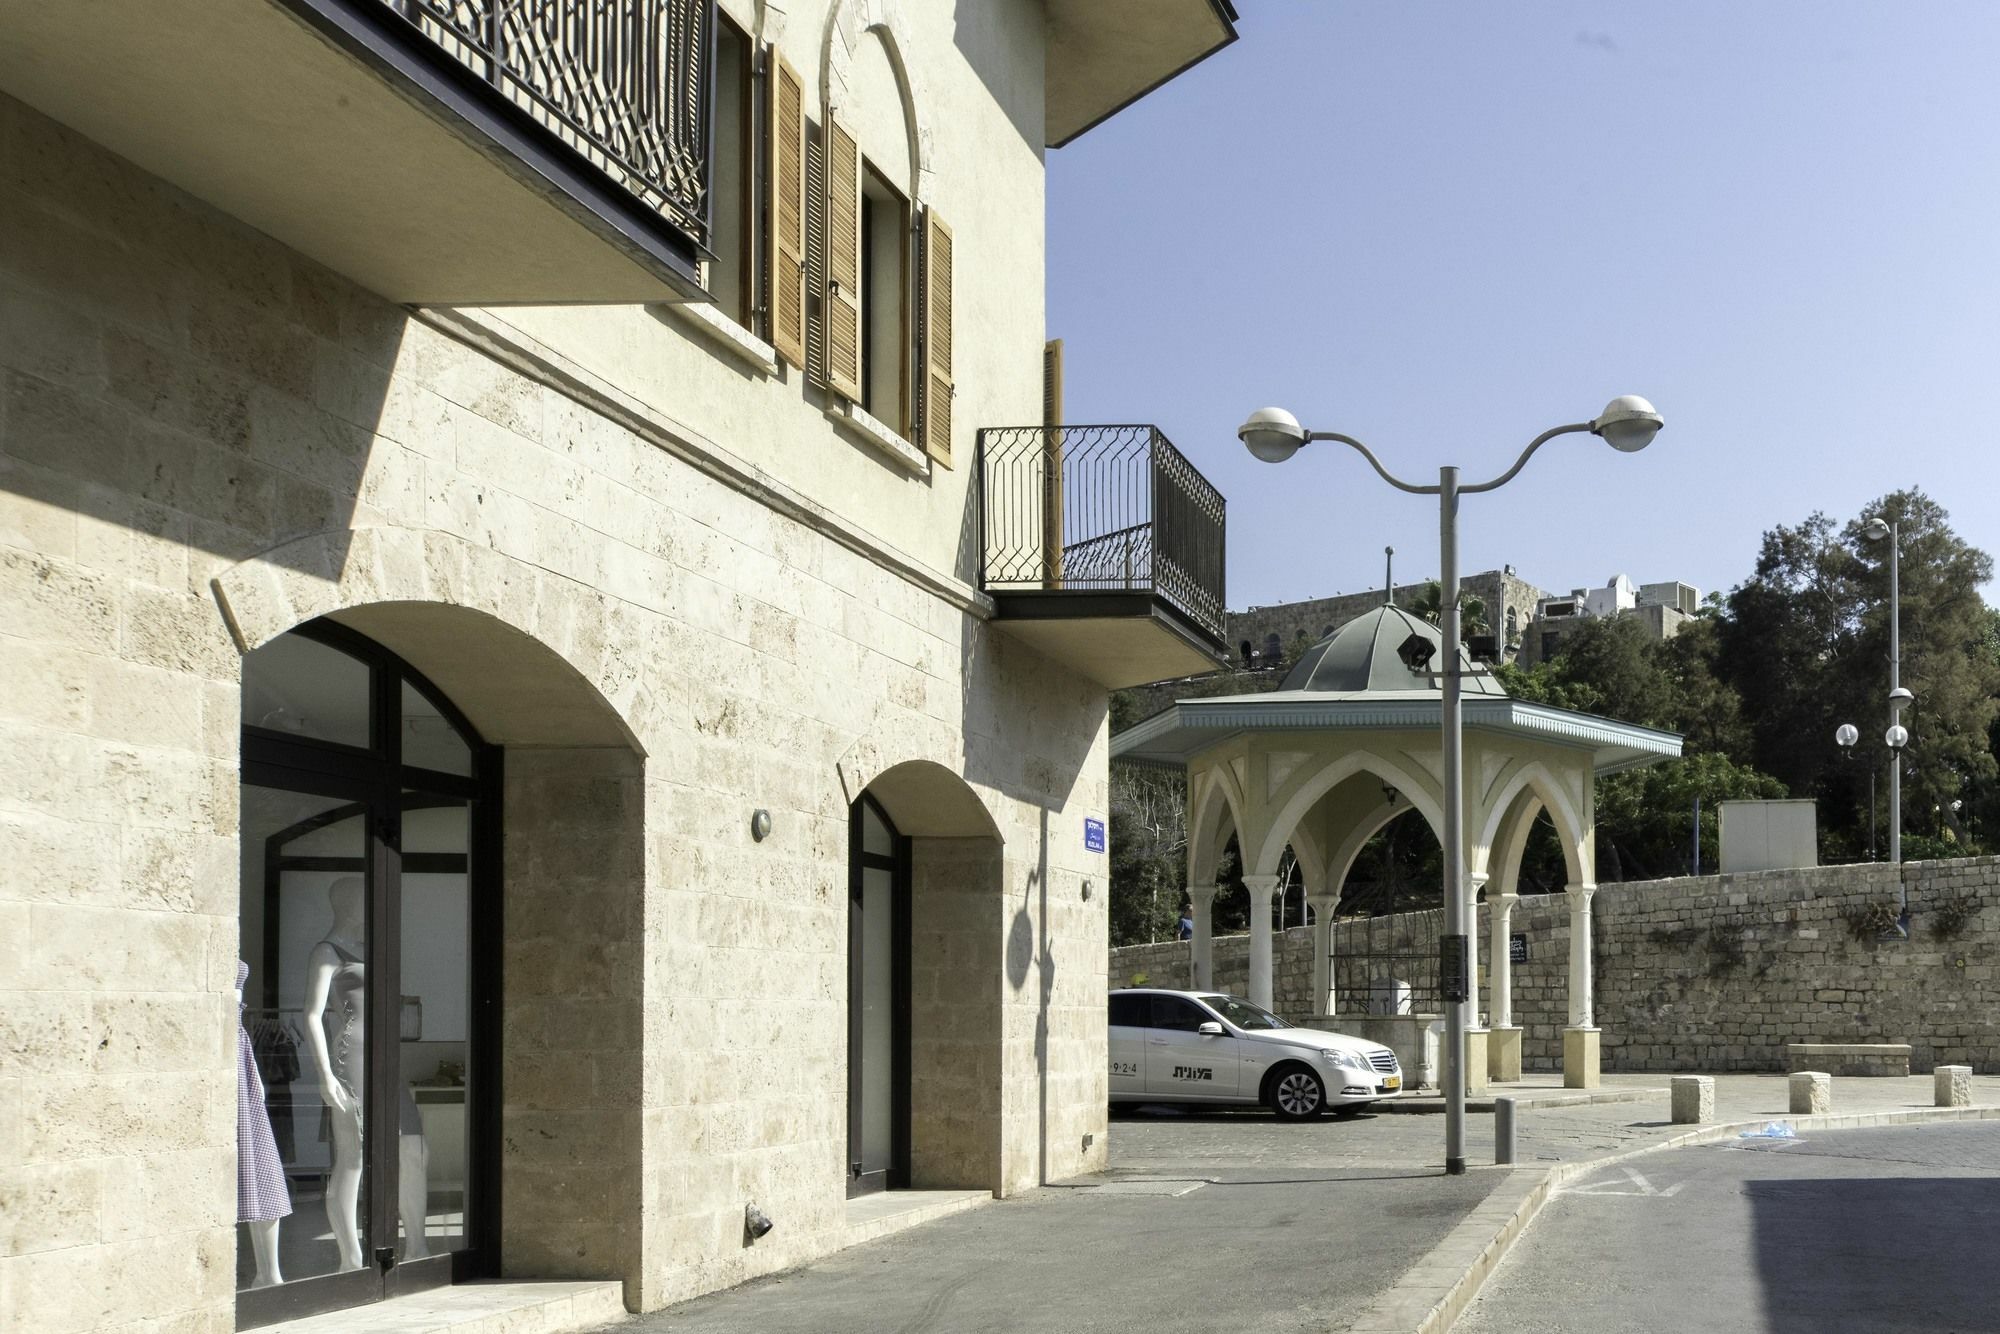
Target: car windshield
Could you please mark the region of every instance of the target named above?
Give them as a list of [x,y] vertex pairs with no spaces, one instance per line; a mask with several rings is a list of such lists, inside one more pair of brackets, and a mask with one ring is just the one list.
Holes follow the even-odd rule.
[[1259,1006],[1237,997],[1217,994],[1203,994],[1199,998],[1239,1029],[1250,1030],[1281,1029],[1292,1027],[1288,1022]]

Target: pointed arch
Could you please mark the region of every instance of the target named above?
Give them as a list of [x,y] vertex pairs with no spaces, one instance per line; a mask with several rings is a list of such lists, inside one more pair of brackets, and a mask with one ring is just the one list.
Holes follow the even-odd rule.
[[1545,808],[1532,789],[1524,787],[1513,799],[1504,815],[1489,853],[1490,863],[1497,878],[1489,882],[1493,890],[1500,893],[1516,893],[1529,837],[1537,819]]
[[1219,762],[1195,778],[1189,801],[1190,818],[1187,829],[1189,881],[1190,885],[1211,883],[1230,833],[1236,834],[1240,843],[1243,829],[1244,795],[1226,763]]
[[1335,758],[1296,787],[1259,838],[1254,862],[1246,860],[1246,870],[1258,874],[1275,874],[1278,862],[1296,827],[1323,796],[1340,783],[1360,773],[1368,773],[1396,787],[1429,824],[1442,842],[1442,811],[1431,784],[1404,765],[1372,751],[1355,750]]
[[1340,891],[1344,897],[1345,883],[1362,849],[1372,837],[1395,819],[1411,813],[1415,807],[1385,802],[1364,815],[1353,826],[1328,863],[1329,889]]
[[1590,829],[1554,775],[1541,760],[1520,759],[1504,771],[1495,795],[1485,803],[1472,847],[1475,862],[1470,869],[1477,874],[1488,873],[1491,849],[1513,802],[1524,791],[1532,792],[1550,815],[1561,843],[1570,884],[1586,883],[1594,878],[1588,871],[1590,859],[1586,841]]

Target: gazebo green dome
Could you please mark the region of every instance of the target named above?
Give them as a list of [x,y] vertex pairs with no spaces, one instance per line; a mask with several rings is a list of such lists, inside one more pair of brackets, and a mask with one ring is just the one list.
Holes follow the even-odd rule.
[[[1400,648],[1413,634],[1429,642],[1432,650],[1431,671],[1441,668],[1442,636],[1437,626],[1394,605],[1383,605],[1346,623],[1328,637],[1308,648],[1281,684],[1280,691],[1340,694],[1442,690],[1442,682],[1411,669],[1404,660]],[[1462,694],[1504,697],[1506,693],[1490,675],[1472,675],[1473,664],[1461,645]]]

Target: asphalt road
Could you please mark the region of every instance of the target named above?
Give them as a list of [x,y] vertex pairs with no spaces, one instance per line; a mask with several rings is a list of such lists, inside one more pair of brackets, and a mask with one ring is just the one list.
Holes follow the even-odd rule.
[[834,1254],[821,1262],[670,1308],[616,1327],[606,1334],[685,1334],[754,1331],[758,1334],[882,1334],[1129,1331],[1133,1334],[1304,1334],[1344,1328],[1377,1294],[1413,1265],[1501,1179],[1492,1172],[1448,1178],[1429,1170],[1265,1170],[1205,1167],[1174,1174],[1153,1171],[1114,1173],[1086,1184],[1045,1188]]
[[1454,1334],[1686,1334],[1852,1334],[1903,1331],[1945,1334],[2000,1330],[2000,1123],[1985,1122],[1812,1133],[1797,1141],[1749,1140],[1653,1155],[1605,1168],[1552,1200],[1454,1327]]

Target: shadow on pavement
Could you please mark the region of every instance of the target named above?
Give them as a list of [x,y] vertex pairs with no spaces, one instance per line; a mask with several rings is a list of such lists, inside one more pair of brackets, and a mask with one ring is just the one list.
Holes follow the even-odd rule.
[[1813,1334],[1846,1329],[1991,1330],[2000,1327],[1992,1277],[1993,1239],[2000,1226],[2000,1179],[1895,1177],[1805,1180],[1759,1180],[1743,1183],[1752,1212],[1757,1266],[1765,1302],[1766,1329],[1774,1334]]

